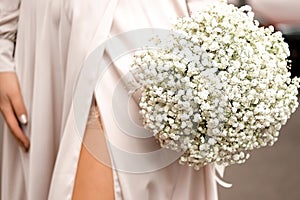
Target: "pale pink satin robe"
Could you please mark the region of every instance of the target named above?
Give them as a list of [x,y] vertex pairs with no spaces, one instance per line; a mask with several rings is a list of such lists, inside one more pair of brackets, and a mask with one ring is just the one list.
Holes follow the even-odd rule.
[[287,1],[283,0],[248,0],[247,3],[252,6],[253,9],[257,17],[266,23],[271,23],[276,25],[279,24],[283,24],[293,26],[299,29],[300,23],[300,11],[299,13],[300,5],[300,1],[298,0],[291,0]]
[[[83,119],[81,124],[73,118],[75,113],[72,101],[72,96],[76,78],[85,59],[93,50],[110,36],[126,31],[139,28],[170,28],[170,20],[177,16],[186,16],[191,11],[201,7],[201,1],[169,0],[154,1],[150,0],[62,0],[23,0],[19,8],[19,0],[0,0],[0,71],[16,71],[19,78],[24,99],[29,115],[29,124],[24,130],[30,138],[31,144],[30,152],[26,154],[18,146],[15,140],[5,127],[4,134],[4,143],[2,181],[2,200],[16,200],[71,199],[82,140],[80,136],[83,131],[76,128],[85,126]],[[146,199],[163,200],[167,199],[178,200],[186,199],[217,200],[217,194],[214,167],[210,166],[203,168],[199,171],[180,165],[176,161],[168,167],[149,173],[131,174],[115,170],[114,175],[116,199],[135,200]],[[111,90],[120,76],[117,69],[113,69],[108,75],[100,88],[96,89],[95,93],[100,109],[106,134],[125,148],[143,150],[151,147],[144,146],[128,138],[122,140],[113,136],[118,132],[116,125],[112,121],[112,114],[109,108],[112,96]],[[87,109],[83,111],[83,116],[87,115],[93,92],[89,96],[82,96],[82,106]],[[13,53],[15,34],[18,28],[15,57],[12,57]],[[109,59],[109,51],[102,59]],[[148,145],[155,144],[153,139]],[[19,22],[17,27],[18,15]]]

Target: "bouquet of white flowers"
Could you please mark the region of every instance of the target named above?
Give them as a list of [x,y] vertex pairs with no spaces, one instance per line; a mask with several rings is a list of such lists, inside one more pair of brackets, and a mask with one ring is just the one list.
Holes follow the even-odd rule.
[[180,162],[198,169],[206,164],[215,163],[226,165],[237,163],[243,163],[249,156],[249,151],[258,148],[273,144],[277,141],[281,127],[296,109],[298,105],[298,98],[299,78],[291,79],[288,69],[290,63],[288,59],[289,49],[280,32],[275,32],[272,26],[267,28],[259,27],[250,6],[238,8],[225,2],[210,3],[211,4],[199,12],[194,13],[189,17],[178,18],[174,25],[174,33],[166,40],[156,39],[157,44],[163,48],[145,50],[136,54],[132,66],[132,71],[137,81],[140,85],[141,94],[140,105],[145,127],[151,130],[162,147],[183,152]]

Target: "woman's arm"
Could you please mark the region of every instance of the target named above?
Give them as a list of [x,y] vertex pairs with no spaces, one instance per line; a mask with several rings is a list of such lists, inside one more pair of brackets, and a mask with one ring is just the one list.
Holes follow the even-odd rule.
[[14,56],[14,49],[16,38],[17,27],[18,21],[20,0],[1,0],[0,3],[0,110],[3,115],[6,122],[10,130],[22,147],[27,151],[29,148],[29,139],[25,135],[20,127],[19,123],[27,124],[27,113],[24,104],[19,85],[18,79],[15,72]]

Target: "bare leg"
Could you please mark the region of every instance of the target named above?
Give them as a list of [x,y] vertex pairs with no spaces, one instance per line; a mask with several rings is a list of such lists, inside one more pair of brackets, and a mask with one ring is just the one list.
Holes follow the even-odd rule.
[[85,133],[82,147],[79,160],[77,172],[73,194],[73,200],[114,200],[114,195],[113,182],[112,169],[108,166],[110,166],[110,159],[106,144],[104,133],[101,124],[99,113],[96,106],[94,101],[90,111],[88,122]]

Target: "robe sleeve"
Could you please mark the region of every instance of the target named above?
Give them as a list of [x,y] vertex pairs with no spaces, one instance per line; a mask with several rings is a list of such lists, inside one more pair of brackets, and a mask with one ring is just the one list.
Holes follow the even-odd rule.
[[15,71],[14,56],[14,51],[18,21],[19,12],[20,0],[0,0],[0,72],[4,72]]

